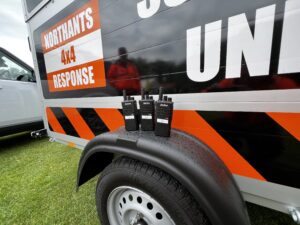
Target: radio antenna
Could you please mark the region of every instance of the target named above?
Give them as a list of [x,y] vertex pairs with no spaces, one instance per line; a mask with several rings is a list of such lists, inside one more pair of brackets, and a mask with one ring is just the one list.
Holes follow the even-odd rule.
[[143,87],[141,90],[141,95],[142,99],[145,99],[145,93]]
[[126,90],[123,90],[123,96],[125,102],[126,100]]
[[162,101],[163,97],[163,89],[164,88],[160,87],[159,92],[159,100]]

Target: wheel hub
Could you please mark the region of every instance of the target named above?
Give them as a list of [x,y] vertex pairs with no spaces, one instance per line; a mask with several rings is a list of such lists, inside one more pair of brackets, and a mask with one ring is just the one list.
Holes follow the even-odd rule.
[[163,225],[176,225],[171,218],[162,206],[154,199],[147,194],[142,191],[131,187],[123,186],[117,188],[112,191],[108,198],[107,203],[107,211],[108,217],[110,224],[115,225],[154,225],[158,224]]
[[134,217],[130,223],[130,225],[148,225],[143,219],[143,215],[141,213],[137,213],[135,217]]
[[135,225],[148,225],[145,221],[141,219],[142,220],[140,220],[136,223],[132,224]]

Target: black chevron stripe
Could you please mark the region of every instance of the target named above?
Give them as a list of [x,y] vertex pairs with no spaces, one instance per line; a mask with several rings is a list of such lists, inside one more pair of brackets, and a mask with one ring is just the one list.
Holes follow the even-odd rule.
[[198,114],[202,116],[222,137],[260,173],[265,177],[268,181],[293,187],[300,188],[300,180],[294,178],[300,176],[299,156],[298,152],[300,148],[300,142],[273,120],[265,113],[245,112],[203,112],[198,111]]
[[107,126],[106,126],[102,120],[98,115],[93,108],[77,108],[78,111],[83,118],[94,134],[94,135],[98,135],[102,133],[110,131],[109,130]]
[[67,135],[78,137],[80,136],[78,134],[71,123],[66,116],[61,108],[57,107],[52,107],[51,109],[55,115],[57,119],[63,128]]

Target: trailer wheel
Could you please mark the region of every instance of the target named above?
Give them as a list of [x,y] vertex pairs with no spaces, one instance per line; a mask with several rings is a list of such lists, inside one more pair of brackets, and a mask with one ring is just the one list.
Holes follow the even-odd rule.
[[155,224],[166,225],[206,225],[210,224],[204,213],[188,191],[177,181],[168,174],[157,168],[146,163],[125,157],[121,157],[108,166],[102,173],[97,185],[96,192],[96,202],[98,214],[102,225],[151,225]]

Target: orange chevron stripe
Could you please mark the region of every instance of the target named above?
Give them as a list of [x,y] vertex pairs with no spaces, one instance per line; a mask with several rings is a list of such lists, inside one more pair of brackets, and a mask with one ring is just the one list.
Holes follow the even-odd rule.
[[124,126],[124,122],[122,114],[116,109],[96,108],[95,110],[98,115],[102,120],[111,132],[117,129],[121,126]]
[[174,111],[172,127],[182,130],[193,135],[208,145],[221,159],[229,169],[232,173],[260,180],[265,181],[265,178],[250,165],[227,141],[203,119],[197,112],[193,111],[186,111],[178,110]]
[[48,107],[46,108],[46,112],[48,120],[48,121],[54,132],[60,133],[62,134],[66,134],[64,130],[60,124],[52,110]]
[[78,134],[81,138],[85,139],[90,140],[95,137],[94,133],[91,130],[82,117],[79,113],[76,108],[62,108],[63,111]]
[[269,116],[281,126],[292,135],[299,141],[300,141],[300,113],[267,113]]

